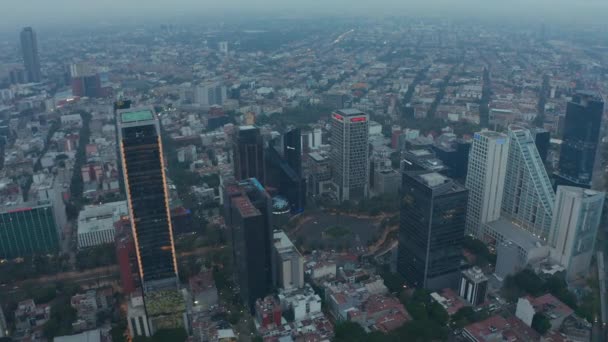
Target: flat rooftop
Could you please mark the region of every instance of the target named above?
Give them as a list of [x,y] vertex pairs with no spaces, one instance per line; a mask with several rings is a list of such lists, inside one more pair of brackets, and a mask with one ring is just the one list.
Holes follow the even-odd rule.
[[364,115],[366,114],[362,111],[357,109],[352,108],[348,108],[346,109],[341,109],[336,111],[335,113],[345,116],[351,116]]
[[542,246],[542,240],[536,237],[529,232],[518,226],[512,222],[504,218],[501,218],[497,220],[487,223],[487,227],[502,236],[505,241],[511,241],[518,246],[526,250]]
[[232,199],[233,206],[239,211],[241,217],[246,218],[261,215],[260,211],[256,208],[246,196],[239,196]]
[[317,152],[312,152],[308,154],[310,158],[312,158],[314,161],[319,162],[324,161],[328,159],[328,157],[324,156],[321,154]]
[[140,110],[128,112],[122,112],[120,115],[122,124],[123,123],[129,123],[141,121],[147,121],[152,120],[154,119],[154,115],[152,111],[148,109],[142,109],[144,110]]
[[429,173],[420,175],[420,178],[424,181],[426,185],[430,187],[434,187],[446,183],[449,179],[449,178],[435,172],[431,172],[433,173]]

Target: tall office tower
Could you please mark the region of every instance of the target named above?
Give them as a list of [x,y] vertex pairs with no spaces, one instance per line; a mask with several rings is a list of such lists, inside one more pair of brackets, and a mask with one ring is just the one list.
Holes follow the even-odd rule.
[[559,186],[557,192],[551,232],[549,239],[551,258],[565,267],[568,279],[573,279],[580,276],[587,276],[594,251],[595,242],[604,204],[605,193],[599,192],[577,187]]
[[273,240],[271,218],[271,198],[259,181],[254,178],[228,183],[223,188],[226,224],[230,227],[236,273],[242,300],[253,313],[256,300],[264,297],[271,293],[276,275],[272,253]]
[[399,273],[404,276],[410,285],[433,290],[442,289],[447,287],[456,288],[459,280],[462,251],[465,229],[465,221],[468,197],[468,190],[453,180],[438,173],[430,171],[407,171],[403,173],[402,186],[402,193],[397,268]]
[[553,205],[555,201],[555,194],[543,163],[536,147],[534,139],[529,130],[517,125],[510,125],[508,130],[509,140],[509,148],[502,204],[502,214],[519,226],[545,241],[549,237],[553,212]]
[[604,109],[604,102],[600,95],[588,92],[578,92],[567,105],[559,164],[559,169],[556,181],[558,185],[564,185],[579,186],[589,188],[591,185],[595,159],[599,141],[602,117]]
[[483,227],[485,223],[496,220],[500,217],[502,199],[506,173],[509,144],[507,135],[491,131],[475,133],[469,157],[467,176],[465,185],[469,192],[469,202],[466,220],[466,232],[483,241]]
[[24,65],[26,70],[27,78],[28,82],[34,82],[36,83],[41,81],[41,71],[38,48],[37,39],[35,31],[30,27],[25,27],[21,32],[20,36],[22,52],[24,61]]
[[298,128],[294,128],[285,133],[283,137],[283,155],[285,159],[291,168],[300,176],[302,175],[302,143],[301,130]]
[[332,116],[331,125],[331,160],[333,171],[333,180],[338,189],[338,198],[340,201],[367,198],[369,189],[369,174],[370,170],[369,157],[368,134],[369,119],[368,115],[356,109],[344,109],[333,112]]
[[117,118],[119,145],[132,230],[141,281],[143,289],[143,298],[146,317],[152,329],[151,334],[155,329],[182,327],[185,303],[181,294],[178,290],[177,264],[170,216],[168,192],[158,117],[151,108],[132,108],[117,111]]
[[533,135],[536,146],[542,161],[546,163],[550,145],[550,132],[543,128],[534,127],[530,129],[532,135]]
[[241,180],[251,178],[256,178],[265,185],[266,177],[264,150],[264,141],[259,128],[252,126],[240,126],[234,138],[233,150],[234,175],[237,180]]
[[306,200],[306,181],[302,174],[301,149],[301,135],[298,128],[284,134],[283,139],[283,154],[282,156],[274,145],[272,140],[265,152],[266,165],[266,175],[267,181],[264,185],[277,190],[279,194],[286,198],[289,203],[290,212],[299,213],[303,211]]

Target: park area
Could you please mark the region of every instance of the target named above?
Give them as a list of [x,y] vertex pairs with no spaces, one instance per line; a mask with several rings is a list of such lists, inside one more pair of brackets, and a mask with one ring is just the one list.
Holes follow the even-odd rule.
[[298,222],[290,235],[295,238],[296,244],[305,250],[326,249],[345,250],[351,248],[364,247],[378,240],[381,235],[383,216],[372,217],[325,212],[315,212],[303,216]]

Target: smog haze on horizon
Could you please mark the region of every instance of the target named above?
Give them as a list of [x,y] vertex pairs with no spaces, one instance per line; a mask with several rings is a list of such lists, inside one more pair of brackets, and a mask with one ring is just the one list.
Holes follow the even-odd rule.
[[0,30],[4,31],[16,27],[33,25],[53,27],[62,25],[107,23],[118,24],[122,21],[130,23],[151,20],[165,19],[165,21],[214,17],[215,18],[238,19],[239,15],[245,16],[265,16],[302,17],[319,16],[430,16],[478,18],[489,20],[505,20],[512,19],[565,24],[571,26],[580,26],[594,24],[603,24],[604,14],[608,12],[608,2],[597,0],[570,1],[566,0],[513,0],[509,1],[487,0],[464,0],[460,1],[442,0],[419,1],[415,0],[383,0],[373,1],[351,0],[336,0],[326,1],[318,0],[302,1],[288,0],[284,1],[274,0],[247,1],[239,0],[227,2],[215,1],[177,0],[173,1],[159,0],[141,1],[137,0],[92,2],[85,3],[75,0],[33,0],[27,1],[3,0],[3,10],[0,14]]

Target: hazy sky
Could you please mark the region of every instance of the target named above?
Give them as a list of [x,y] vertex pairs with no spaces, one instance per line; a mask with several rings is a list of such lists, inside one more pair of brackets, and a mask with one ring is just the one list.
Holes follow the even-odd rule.
[[0,0],[0,30],[17,30],[23,26],[48,26],[54,24],[66,24],[91,20],[98,22],[105,21],[114,22],[121,18],[134,17],[165,18],[167,22],[184,15],[219,16],[236,14],[287,14],[291,12],[295,14],[334,15],[384,14],[409,16],[414,15],[464,15],[491,18],[505,16],[513,17],[518,16],[549,23],[556,22],[578,23],[582,25],[590,21],[602,22],[608,13],[608,0]]

